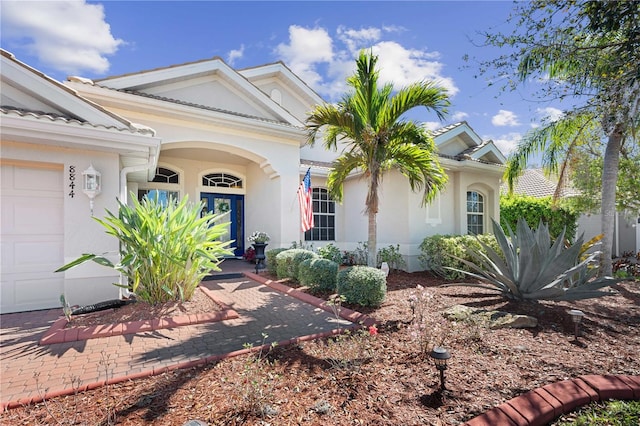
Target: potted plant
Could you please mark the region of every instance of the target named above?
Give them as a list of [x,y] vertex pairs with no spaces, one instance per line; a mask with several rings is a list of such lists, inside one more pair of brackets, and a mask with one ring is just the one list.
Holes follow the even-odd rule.
[[248,240],[253,246],[255,250],[256,269],[256,273],[259,273],[259,270],[266,268],[265,261],[265,248],[268,244],[270,237],[266,232],[256,231],[249,236]]

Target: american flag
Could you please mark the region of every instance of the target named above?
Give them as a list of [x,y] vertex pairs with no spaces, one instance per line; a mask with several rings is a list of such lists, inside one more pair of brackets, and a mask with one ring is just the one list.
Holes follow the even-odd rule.
[[311,179],[310,174],[310,168],[309,168],[298,188],[297,194],[300,206],[301,224],[302,232],[305,232],[314,227],[314,223],[312,201]]

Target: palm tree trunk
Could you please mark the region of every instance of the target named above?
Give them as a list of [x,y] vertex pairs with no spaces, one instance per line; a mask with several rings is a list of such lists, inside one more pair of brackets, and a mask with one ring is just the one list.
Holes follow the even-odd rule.
[[602,244],[601,267],[599,273],[600,276],[612,276],[612,251],[616,209],[616,190],[620,151],[621,143],[623,135],[623,126],[618,123],[614,127],[609,136],[605,151],[603,163],[602,184],[602,200],[601,204],[602,218],[601,226],[603,235]]
[[376,260],[377,230],[376,213],[371,211],[368,214],[368,243],[367,241],[368,254],[367,265],[371,267],[376,267]]

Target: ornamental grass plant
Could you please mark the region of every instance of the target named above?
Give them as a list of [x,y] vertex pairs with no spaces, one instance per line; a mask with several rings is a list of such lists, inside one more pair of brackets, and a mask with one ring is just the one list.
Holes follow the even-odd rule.
[[232,241],[222,242],[218,240],[226,233],[226,223],[220,223],[221,217],[208,213],[201,217],[202,205],[188,202],[187,195],[180,201],[171,199],[165,204],[154,198],[145,198],[140,202],[132,196],[133,206],[126,205],[118,201],[119,207],[117,215],[107,210],[105,219],[93,218],[105,228],[106,233],[117,238],[120,244],[120,260],[116,265],[103,255],[91,254],[84,254],[77,259],[60,268],[56,272],[64,271],[88,261],[93,261],[104,266],[111,267],[125,276],[128,281],[124,285],[116,284],[129,290],[140,300],[153,304],[175,301],[190,300],[202,279],[212,271],[220,270],[218,266],[224,255],[231,254],[227,247]]

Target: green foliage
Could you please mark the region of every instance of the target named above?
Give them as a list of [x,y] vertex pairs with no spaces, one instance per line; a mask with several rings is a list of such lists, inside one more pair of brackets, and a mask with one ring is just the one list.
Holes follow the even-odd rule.
[[339,248],[332,243],[330,243],[325,246],[318,248],[317,253],[321,258],[330,260],[338,264],[342,264],[342,254]]
[[268,272],[273,275],[277,275],[277,265],[276,256],[280,253],[289,249],[285,248],[276,248],[274,249],[270,249],[265,252],[266,267]]
[[[568,107],[560,118],[535,129],[532,137],[526,136],[509,158],[506,172],[510,180],[526,167],[528,159],[535,153],[543,153],[544,168],[563,177],[570,168],[572,159],[579,148],[591,135],[599,133],[608,139],[602,154],[602,174],[600,197],[601,211],[613,212],[616,208],[616,185],[620,169],[619,160],[629,149],[629,140],[637,139],[637,132],[640,127],[640,76],[637,65],[640,61],[640,9],[637,2],[618,1],[600,2],[589,0],[541,0],[533,2],[516,2],[512,13],[507,20],[513,29],[510,33],[487,33],[483,44],[499,48],[500,56],[488,61],[482,61],[479,68],[482,74],[493,68],[496,74],[487,76],[493,82],[496,75],[512,89],[535,80],[538,91],[533,95],[541,101],[568,100]],[[614,228],[614,215],[605,213],[602,217],[602,231],[604,235],[602,244],[601,275],[612,275],[611,263]]]
[[301,262],[307,259],[319,257],[319,256],[310,250],[300,249],[288,249],[276,255],[276,273],[279,278],[289,278],[297,281],[298,279],[299,266]]
[[387,262],[391,271],[397,270],[401,269],[406,268],[406,263],[403,257],[399,251],[399,246],[398,244],[395,246],[391,245],[385,248],[378,249],[377,260],[377,266],[380,267],[383,262]]
[[212,270],[219,270],[218,264],[223,256],[231,253],[226,247],[232,242],[219,242],[219,238],[226,233],[226,224],[214,224],[219,217],[210,214],[200,217],[202,205],[189,203],[186,196],[179,202],[171,199],[166,206],[154,199],[145,198],[141,203],[132,197],[134,205],[130,206],[120,203],[117,216],[107,210],[105,219],[93,218],[106,229],[106,233],[114,236],[119,240],[121,261],[115,265],[108,259],[101,255],[87,254],[60,268],[55,272],[66,270],[90,260],[102,265],[113,268],[128,277],[128,288],[140,299],[149,303],[155,304],[176,300],[189,300],[202,280]]
[[[316,106],[306,119],[307,139],[312,146],[323,135],[325,150],[341,150],[341,155],[335,160],[327,178],[327,188],[333,199],[339,202],[343,200],[343,184],[353,171],[360,170],[367,179],[367,192],[365,212],[369,217],[369,224],[374,224],[379,204],[378,188],[385,173],[395,168],[406,177],[412,191],[423,191],[422,202],[426,204],[445,188],[448,177],[440,163],[432,136],[418,123],[405,119],[405,113],[416,107],[424,107],[442,119],[450,103],[446,90],[432,82],[423,81],[414,83],[395,91],[391,83],[379,85],[378,56],[361,51],[356,61],[356,72],[346,80],[350,90],[338,103],[327,103]],[[376,232],[374,227],[370,225],[368,236],[369,246],[368,265],[375,266]]]
[[309,242],[300,240],[299,242],[293,241],[291,243],[289,249],[302,249],[306,250],[313,251],[313,242]]
[[307,286],[313,291],[326,292],[324,291],[333,292],[336,290],[336,285],[338,269],[338,263],[324,258],[310,258],[301,262],[299,266],[298,279],[301,284]]
[[[600,212],[602,195],[601,197],[604,145],[601,138],[592,138],[586,146],[581,146],[572,160],[571,169],[571,185],[581,193],[577,196],[572,197],[568,200],[575,210],[583,212]],[[640,191],[638,191],[638,176],[640,176],[640,139],[636,138],[635,140],[630,138],[624,145],[619,160],[619,172],[616,184],[616,210],[621,211],[640,211]]]
[[562,416],[552,423],[552,426],[637,426],[640,422],[640,401],[631,401],[609,400],[610,401],[595,402],[583,407],[576,411]]
[[342,270],[338,272],[337,285],[337,290],[340,295],[344,296],[346,302],[356,304],[362,306],[378,306],[385,300],[387,287],[385,274],[380,269],[363,266],[353,266]]
[[606,277],[594,279],[598,269],[594,264],[599,252],[590,253],[585,260],[580,261],[580,253],[582,246],[582,236],[571,246],[565,249],[563,233],[552,244],[548,227],[541,222],[536,230],[532,230],[524,220],[518,220],[516,235],[508,227],[509,240],[500,226],[494,219],[493,230],[501,250],[501,255],[488,246],[482,243],[485,253],[480,252],[471,248],[467,248],[475,263],[458,258],[473,271],[458,271],[483,282],[484,284],[470,283],[448,284],[483,288],[496,291],[510,299],[522,300],[526,299],[539,300],[578,300],[609,295],[615,293],[599,291],[604,287],[614,284],[616,280]]
[[571,241],[574,240],[577,227],[577,221],[579,214],[569,207],[561,206],[555,206],[551,197],[535,197],[513,194],[509,195],[501,195],[500,200],[500,215],[501,223],[506,232],[508,225],[512,230],[516,228],[518,220],[523,219],[528,223],[538,223],[541,221],[548,225],[551,236],[555,238],[561,234],[564,229],[566,238]]
[[477,251],[481,252],[485,251],[481,242],[497,250],[499,247],[495,237],[491,235],[484,234],[475,236],[467,235],[437,235],[426,237],[420,245],[421,253],[418,258],[422,265],[433,272],[447,279],[457,279],[462,278],[466,275],[462,271],[471,271],[461,260],[472,261],[473,259],[467,252],[466,247],[470,247]]

